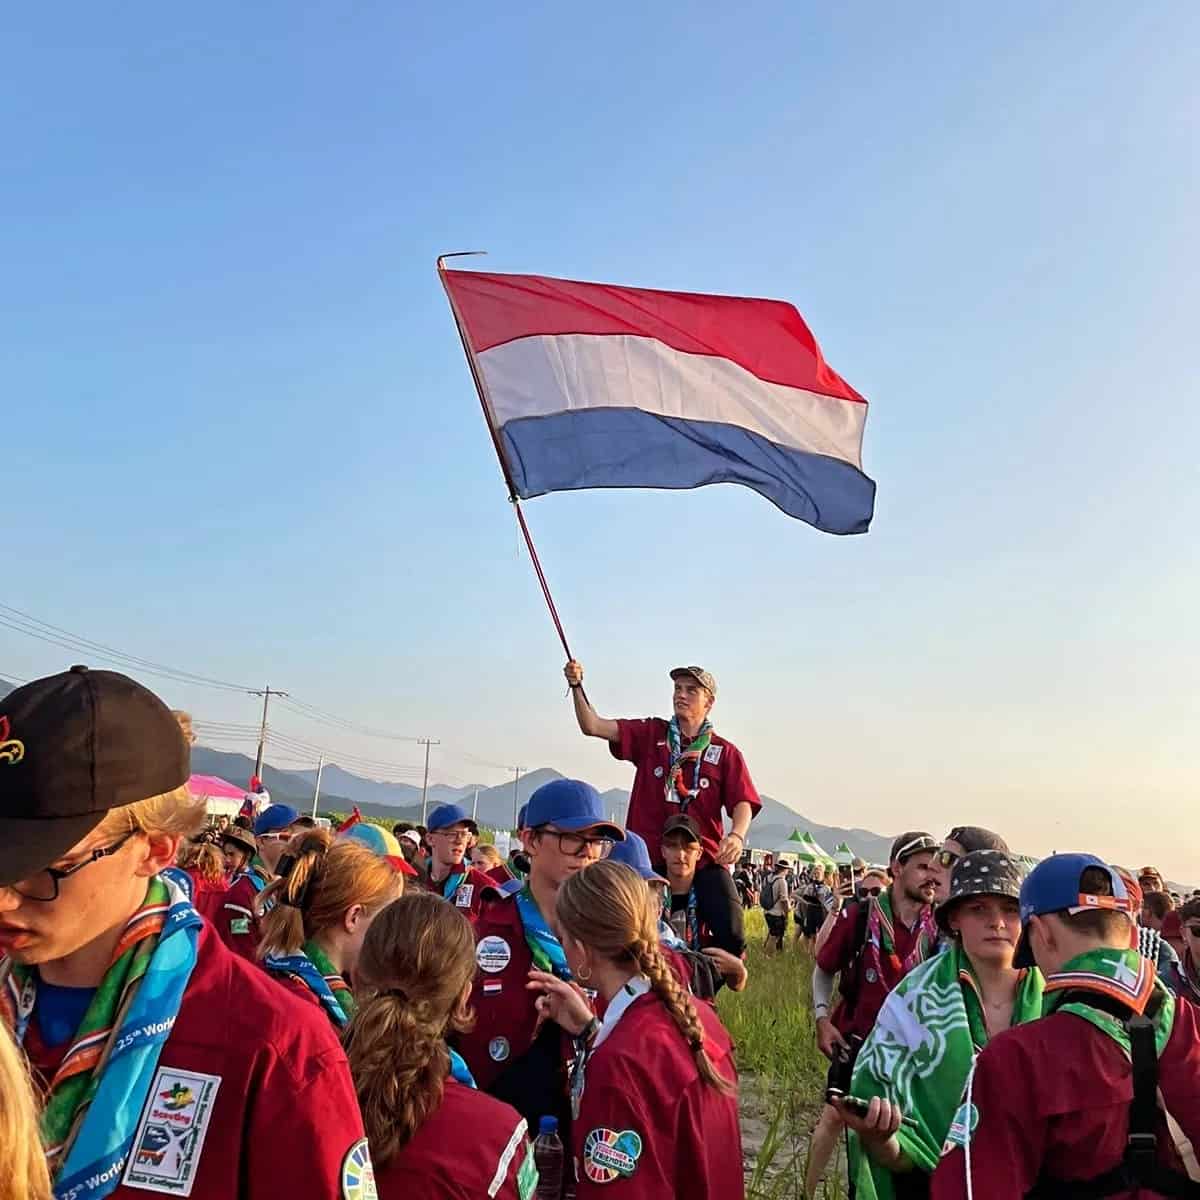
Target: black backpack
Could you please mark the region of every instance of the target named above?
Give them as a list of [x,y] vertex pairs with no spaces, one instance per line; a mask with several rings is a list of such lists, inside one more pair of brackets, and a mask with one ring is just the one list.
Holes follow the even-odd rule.
[[1130,1039],[1133,1087],[1126,1147],[1121,1163],[1107,1172],[1088,1180],[1062,1181],[1043,1175],[1025,1200],[1098,1200],[1128,1191],[1145,1189],[1167,1197],[1200,1200],[1200,1184],[1173,1170],[1160,1166],[1157,1160],[1158,1138],[1158,1118],[1157,1097],[1158,1063],[1152,1019],[1163,1003],[1163,993],[1157,990],[1148,1003],[1145,1015],[1136,1015],[1115,999],[1087,991],[1067,992],[1062,1001],[1083,1003],[1109,1013],[1122,1021]]

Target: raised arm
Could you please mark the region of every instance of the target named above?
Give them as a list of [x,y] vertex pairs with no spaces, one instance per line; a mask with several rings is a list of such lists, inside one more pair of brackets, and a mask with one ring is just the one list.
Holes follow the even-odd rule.
[[564,674],[571,690],[576,718],[581,732],[587,736],[602,738],[610,742],[617,742],[620,735],[617,721],[599,716],[588,700],[582,688],[583,668],[579,662],[572,660],[564,667]]

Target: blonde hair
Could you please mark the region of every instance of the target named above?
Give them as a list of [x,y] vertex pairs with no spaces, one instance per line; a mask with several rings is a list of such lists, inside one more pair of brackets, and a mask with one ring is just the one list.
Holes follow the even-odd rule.
[[118,838],[128,833],[139,832],[154,835],[194,837],[205,823],[205,799],[192,794],[185,783],[174,790],[110,810],[97,827],[105,836]]
[[499,851],[494,844],[488,843],[480,843],[472,848],[472,853],[478,853],[482,855],[492,867],[499,866],[503,861]]
[[602,860],[571,875],[559,888],[556,906],[557,920],[563,931],[601,956],[617,963],[630,964],[650,981],[652,990],[667,1010],[690,1049],[701,1080],[723,1093],[731,1094],[736,1084],[718,1073],[704,1048],[705,1036],[695,1005],[660,952],[657,922],[648,890],[641,876],[624,864]]
[[296,953],[318,932],[337,926],[350,908],[357,904],[372,911],[396,897],[400,876],[385,859],[354,840],[343,838],[335,840],[327,831],[315,830],[293,839],[278,864],[279,876],[255,897],[255,912],[262,922],[258,957]]
[[224,860],[220,849],[210,841],[186,841],[180,848],[177,858],[177,863],[180,868],[187,870],[195,870],[205,882],[214,885],[221,884],[225,876]]
[[195,744],[197,739],[193,727],[193,719],[191,714],[184,710],[177,710],[173,709],[170,714],[175,717],[185,741],[189,747]]
[[49,1177],[38,1126],[37,1103],[25,1061],[6,1027],[0,1026],[0,1200],[52,1200]]
[[368,991],[343,1038],[373,1159],[378,1170],[390,1161],[440,1105],[450,1064],[445,1034],[470,1028],[470,1013],[459,1003],[475,972],[475,939],[470,924],[457,908],[429,892],[413,892],[390,905],[373,921],[364,940],[357,966],[357,979]]

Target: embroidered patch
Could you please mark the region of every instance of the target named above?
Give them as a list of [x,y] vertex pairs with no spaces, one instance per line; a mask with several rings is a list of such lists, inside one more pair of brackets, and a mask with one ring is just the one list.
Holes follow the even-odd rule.
[[483,982],[482,989],[483,996],[490,996],[499,995],[502,991],[503,983],[497,979]]
[[377,1200],[377,1191],[367,1138],[362,1138],[351,1146],[343,1161],[341,1171],[341,1195],[344,1200]]
[[10,736],[10,719],[6,716],[0,716],[0,764],[17,764],[23,760],[25,753],[25,747],[23,742]]
[[877,980],[878,976],[876,972],[873,968],[867,968],[865,972],[865,979],[867,983],[874,984]]
[[723,750],[723,745],[710,744],[703,756],[703,762],[715,765],[719,763]]
[[462,884],[457,890],[455,894],[455,906],[463,908],[469,908],[471,904],[475,884]]
[[491,1040],[488,1045],[488,1052],[491,1059],[496,1062],[501,1062],[505,1061],[509,1058],[511,1051],[510,1044],[507,1038],[503,1037],[496,1037]]
[[221,1077],[160,1066],[134,1138],[122,1182],[127,1187],[187,1197],[191,1194]]
[[509,944],[504,938],[492,935],[481,939],[477,946],[476,953],[476,961],[481,970],[486,973],[493,974],[503,971],[508,965],[511,960],[512,954]]
[[619,1178],[630,1178],[635,1172],[643,1147],[641,1136],[633,1130],[616,1131],[608,1128],[600,1127],[589,1132],[585,1139],[583,1150],[584,1169],[588,1179],[597,1184],[612,1182]]
[[972,1138],[979,1121],[979,1114],[976,1106],[963,1104],[956,1111],[946,1136],[941,1152],[943,1156],[960,1147],[964,1147]]
[[250,923],[248,918],[233,918],[230,923],[230,932],[233,934],[250,934]]

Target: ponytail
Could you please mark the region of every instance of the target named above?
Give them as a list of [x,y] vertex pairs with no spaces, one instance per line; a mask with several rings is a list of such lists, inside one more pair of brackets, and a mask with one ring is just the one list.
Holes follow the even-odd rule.
[[178,864],[181,868],[196,872],[204,882],[215,887],[223,884],[225,874],[223,857],[217,846],[209,841],[188,842],[178,855]]
[[717,1072],[705,1049],[705,1034],[695,1006],[660,952],[657,923],[658,916],[643,878],[626,865],[613,861],[603,860],[571,875],[560,887],[556,907],[557,921],[574,939],[614,962],[631,964],[648,979],[654,992],[687,1042],[702,1081],[726,1095],[736,1091],[736,1083]]
[[305,834],[278,860],[279,875],[255,897],[255,913],[261,921],[260,958],[298,953],[313,936],[337,925],[354,904],[373,911],[397,897],[401,878],[387,861],[362,844],[349,839],[334,840],[328,832],[317,830]]
[[639,943],[631,950],[640,971],[650,982],[652,990],[667,1010],[681,1034],[687,1041],[699,1075],[705,1083],[725,1095],[734,1094],[736,1085],[717,1071],[705,1048],[705,1033],[692,997],[683,989],[675,973],[663,957],[658,947],[656,938],[654,943]]
[[402,1149],[441,1103],[451,1062],[445,1040],[447,1034],[466,1031],[474,1022],[461,1001],[475,974],[475,940],[469,921],[453,906],[429,892],[413,892],[390,904],[372,923],[363,942],[356,973],[362,991],[358,1012],[342,1035],[375,1168],[380,1170]]

